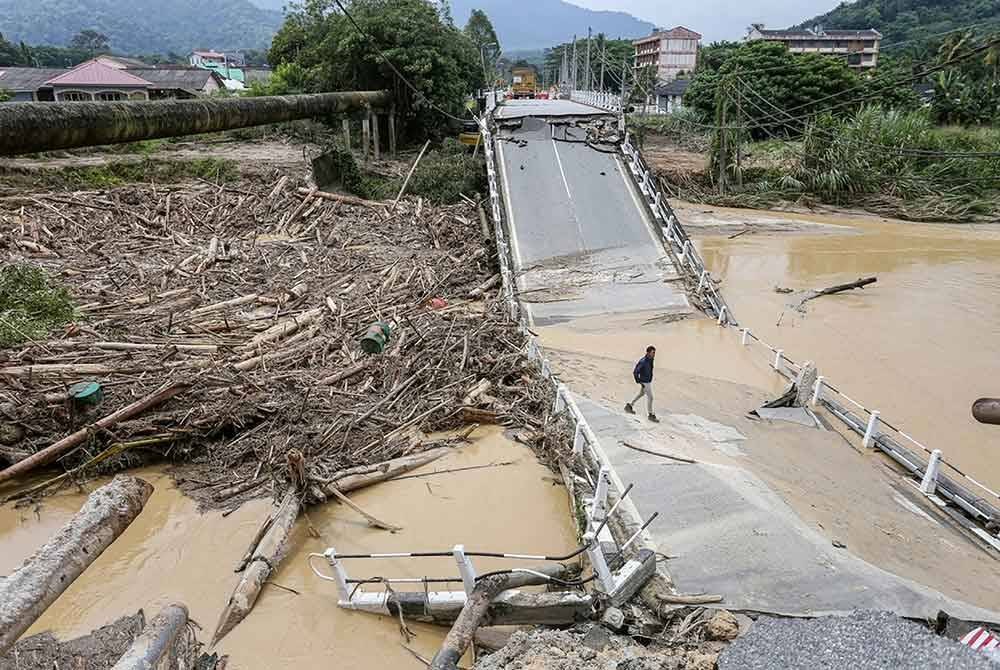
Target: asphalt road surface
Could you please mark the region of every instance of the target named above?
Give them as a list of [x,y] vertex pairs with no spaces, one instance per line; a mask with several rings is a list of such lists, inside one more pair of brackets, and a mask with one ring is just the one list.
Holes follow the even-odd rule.
[[500,108],[498,118],[508,120],[498,134],[498,153],[521,301],[526,307],[533,323],[543,325],[599,314],[656,310],[667,312],[691,311],[682,287],[668,283],[678,275],[638,194],[617,154],[585,144],[586,130],[573,124],[605,117],[602,111],[567,101],[511,101]]

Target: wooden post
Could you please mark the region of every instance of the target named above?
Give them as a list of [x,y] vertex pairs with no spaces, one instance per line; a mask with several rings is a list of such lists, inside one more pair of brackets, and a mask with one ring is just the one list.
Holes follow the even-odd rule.
[[350,151],[351,147],[350,132],[350,119],[345,117],[342,121],[342,127],[344,143],[346,150]]
[[367,114],[362,117],[362,147],[363,145],[362,153],[364,162],[368,162],[368,157],[370,145],[370,126],[369,115]]
[[151,485],[141,479],[119,474],[108,484],[94,491],[78,513],[68,522],[42,547],[11,574],[0,581],[0,655],[13,646],[17,639],[130,524],[140,513],[153,490]]
[[375,161],[379,161],[381,153],[380,140],[380,121],[378,113],[374,113],[371,115],[373,136],[373,156]]
[[391,109],[388,115],[389,150],[391,158],[396,159],[396,145],[397,141],[395,119],[395,110]]

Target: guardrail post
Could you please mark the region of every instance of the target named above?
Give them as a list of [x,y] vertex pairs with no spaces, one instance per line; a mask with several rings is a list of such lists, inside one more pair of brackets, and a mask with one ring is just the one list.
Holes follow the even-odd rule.
[[719,311],[718,321],[718,325],[722,326],[726,325],[727,321],[727,306],[723,304]]
[[866,448],[875,448],[870,445],[873,440],[879,419],[880,412],[874,409],[871,413],[870,417],[863,440],[863,446]]
[[590,531],[583,536],[584,545],[588,547],[587,552],[593,570],[596,574],[603,591],[610,594],[614,589],[614,578],[608,566],[602,549],[593,531]]
[[681,263],[686,265],[689,261],[689,257],[688,257],[690,246],[691,245],[690,240],[685,240],[682,249]]
[[585,437],[583,429],[582,422],[578,420],[575,427],[573,446],[573,452],[575,456],[581,456],[583,453],[583,446],[586,438]]
[[655,215],[662,218],[662,214],[660,210],[661,198],[661,194],[659,190],[656,189],[654,198],[653,209]]
[[330,546],[324,554],[334,574],[341,603],[349,603],[351,600],[351,591],[348,586],[347,574],[343,567],[336,557],[336,552],[334,548]]
[[775,351],[775,357],[774,361],[773,366],[776,371],[781,372],[782,368],[783,358],[783,350],[779,349]]
[[467,595],[471,595],[476,585],[476,572],[471,562],[464,552],[464,545],[458,544],[453,547],[453,555],[456,561],[458,569],[462,578],[464,589]]
[[936,491],[939,469],[942,456],[942,452],[938,449],[934,449],[931,454],[926,471],[919,488],[921,492],[928,496],[933,495]]
[[554,413],[558,413],[564,410],[567,404],[565,397],[566,389],[565,385],[561,384],[557,387],[553,407]]
[[814,406],[818,405],[822,397],[822,390],[824,383],[824,376],[818,376],[814,385],[813,393],[811,403]]
[[697,289],[698,292],[702,291],[706,278],[708,274],[707,270],[703,270],[701,272]]
[[741,328],[741,343],[744,347],[749,345],[749,334],[750,332],[748,328]]

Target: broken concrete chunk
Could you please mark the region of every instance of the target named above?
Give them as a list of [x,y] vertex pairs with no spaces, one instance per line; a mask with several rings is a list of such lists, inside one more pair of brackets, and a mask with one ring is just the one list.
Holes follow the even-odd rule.
[[727,610],[718,610],[707,622],[705,628],[706,635],[710,640],[725,641],[734,639],[739,635],[740,631],[739,623],[734,615]]

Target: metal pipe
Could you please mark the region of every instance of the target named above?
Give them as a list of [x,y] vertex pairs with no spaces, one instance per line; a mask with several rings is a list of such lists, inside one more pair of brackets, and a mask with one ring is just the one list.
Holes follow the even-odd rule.
[[976,400],[972,407],[972,413],[974,418],[981,423],[995,425],[1000,425],[1000,399],[992,398],[981,398]]
[[108,102],[25,102],[0,105],[0,155],[6,155],[127,142],[221,131],[291,121],[364,109],[387,107],[392,101],[389,91],[352,91],[302,95],[180,100]]

